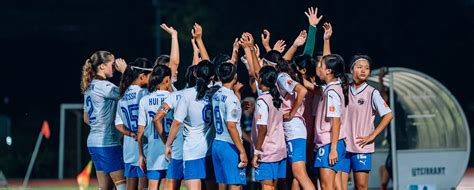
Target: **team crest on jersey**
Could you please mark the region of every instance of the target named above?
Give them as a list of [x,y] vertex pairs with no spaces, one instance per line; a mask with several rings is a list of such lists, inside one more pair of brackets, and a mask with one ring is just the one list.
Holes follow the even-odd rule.
[[329,110],[331,112],[335,112],[335,108],[334,105],[330,105]]
[[294,82],[291,80],[289,80],[287,81],[288,85],[290,85]]
[[231,112],[232,117],[234,118],[238,118],[239,113],[238,109],[233,109]]
[[363,105],[365,102],[365,100],[363,99],[358,99],[358,103],[359,105]]

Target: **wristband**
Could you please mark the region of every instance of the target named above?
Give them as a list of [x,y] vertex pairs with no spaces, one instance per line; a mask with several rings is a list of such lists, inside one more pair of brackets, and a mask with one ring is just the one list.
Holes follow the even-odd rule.
[[263,154],[263,152],[259,150],[255,149],[254,151],[254,155],[258,156]]

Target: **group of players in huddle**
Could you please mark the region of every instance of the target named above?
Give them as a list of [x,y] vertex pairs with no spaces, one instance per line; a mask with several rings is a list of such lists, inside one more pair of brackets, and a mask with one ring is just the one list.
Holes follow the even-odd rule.
[[[323,16],[317,16],[317,8],[309,7],[306,13],[310,29],[301,31],[287,51],[285,42],[280,40],[270,47],[270,31],[264,30],[261,36],[262,44],[266,53],[262,58],[252,35],[246,32],[234,41],[232,56],[220,55],[211,60],[204,45],[202,27],[196,23],[192,29],[193,63],[185,70],[186,87],[180,91],[175,88],[180,60],[179,52],[178,31],[162,23],[161,28],[171,35],[171,54],[159,56],[154,63],[145,58],[140,58],[128,63],[106,51],[97,51],[84,63],[81,87],[84,98],[84,120],[90,127],[87,146],[95,167],[100,189],[157,189],[161,187],[171,190],[179,189],[183,179],[189,190],[204,189],[242,189],[247,183],[247,175],[252,176],[253,180],[261,184],[260,189],[316,189],[318,178],[321,189],[347,189],[349,174],[353,171],[356,189],[367,189],[375,136],[381,134],[394,115],[377,89],[367,84],[372,62],[367,55],[355,55],[347,67],[353,77],[350,81],[346,72],[346,65],[342,57],[329,51],[332,25],[324,22],[323,55],[313,57],[317,27]],[[249,87],[258,95],[254,106],[241,105],[241,92],[244,86],[239,80],[236,69],[239,62],[244,64],[250,77]],[[251,149],[245,149],[241,124],[242,110],[255,108],[250,133]],[[120,85],[116,86],[106,79],[112,77],[115,70],[122,74]],[[373,127],[376,112],[381,118],[378,127]],[[298,48],[305,44],[303,54],[295,56]],[[243,49],[244,55],[239,60],[238,49]]]

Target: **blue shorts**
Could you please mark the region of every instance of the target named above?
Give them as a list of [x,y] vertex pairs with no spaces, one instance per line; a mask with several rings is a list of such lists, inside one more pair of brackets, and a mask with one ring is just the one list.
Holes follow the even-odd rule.
[[115,146],[111,147],[88,147],[89,153],[96,169],[98,171],[102,171],[107,174],[108,174],[115,171],[122,170],[124,169],[124,165],[122,147],[120,146]]
[[318,153],[316,156],[315,162],[314,163],[314,167],[321,168],[328,168],[333,170],[337,172],[342,170],[343,162],[345,155],[346,146],[344,140],[342,139],[338,141],[337,145],[338,161],[333,165],[329,165],[329,158],[330,148],[331,144],[324,145],[323,147],[318,148]]
[[166,170],[148,170],[147,172],[147,176],[149,180],[160,180],[166,177],[166,172],[167,174]]
[[238,164],[240,163],[240,156],[236,146],[233,144],[219,140],[214,140],[212,146],[212,156],[215,174],[216,182],[220,184],[235,185],[246,185],[246,175],[245,168],[238,168]]
[[306,162],[306,139],[300,138],[296,139],[295,139],[287,141],[288,158],[288,162],[292,164],[293,163],[301,161]]
[[279,178],[286,178],[286,164],[287,160],[283,158],[283,160],[276,162],[269,162],[271,163],[265,162],[261,162],[259,163],[259,167],[254,169],[255,179],[256,181],[271,180],[275,180]]
[[134,166],[129,163],[125,163],[125,169],[124,173],[125,177],[130,178],[139,178],[147,176],[147,174],[141,170],[142,169],[138,166]]
[[213,166],[212,161],[212,157],[210,156],[206,156],[206,157],[193,160],[185,160],[184,163],[184,180],[199,179],[215,179]]
[[371,171],[372,155],[371,153],[353,153],[347,152],[344,160],[343,161],[342,172],[348,173],[352,170],[356,172],[362,171],[367,172]]
[[166,173],[166,178],[171,179],[182,180],[184,176],[183,165],[183,160],[181,160],[171,159],[170,163],[169,164],[168,169]]

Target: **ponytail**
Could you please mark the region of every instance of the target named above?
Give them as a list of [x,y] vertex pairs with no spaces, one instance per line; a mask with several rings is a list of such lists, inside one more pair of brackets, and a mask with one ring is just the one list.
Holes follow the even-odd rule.
[[208,81],[205,81],[207,80],[201,77],[197,77],[196,81],[197,93],[198,91],[196,98],[197,100],[201,100],[204,96],[206,92],[209,88],[208,87]]
[[296,64],[291,64],[291,67],[295,74],[296,81],[301,84],[303,84],[304,79],[302,74],[298,69]]
[[269,88],[271,89],[269,90],[271,97],[272,95],[273,104],[278,110],[281,107],[282,101],[280,97],[281,97],[279,92],[275,85]]
[[123,97],[124,94],[127,89],[132,83],[133,81],[132,70],[128,64],[121,78],[119,87],[120,91],[120,97]]
[[214,75],[214,70],[213,65],[210,61],[206,60],[202,60],[204,61],[199,62],[197,66],[196,67],[196,85],[197,93],[196,100],[200,100],[203,99],[207,91],[209,90],[208,85],[211,79]]
[[83,67],[81,85],[81,91],[83,95],[85,92],[89,87],[91,82],[95,75],[95,72],[92,66],[90,59],[87,59]]
[[338,76],[338,78],[339,78],[341,82],[341,86],[343,90],[343,93],[345,102],[345,106],[346,108],[349,102],[348,94],[349,92],[349,82],[347,77],[346,74],[343,73]]
[[83,95],[88,89],[89,88],[92,81],[96,76],[98,68],[101,64],[107,63],[109,61],[114,59],[113,54],[109,52],[105,51],[97,51],[93,53],[91,57],[87,59],[83,67],[81,83],[81,91]]
[[273,104],[278,110],[281,106],[282,102],[281,96],[276,86],[277,79],[278,75],[276,69],[270,66],[263,66],[259,72],[259,76],[261,79],[261,85],[265,86],[269,88],[270,95],[272,96]]

